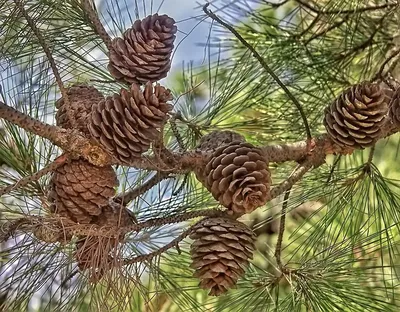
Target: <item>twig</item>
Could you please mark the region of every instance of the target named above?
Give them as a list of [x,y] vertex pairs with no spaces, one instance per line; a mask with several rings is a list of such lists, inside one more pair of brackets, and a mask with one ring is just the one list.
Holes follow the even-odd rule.
[[175,196],[177,196],[183,189],[189,177],[189,173],[186,173],[184,176],[183,180],[180,186],[174,191],[173,191],[172,195]]
[[175,120],[176,119],[175,114],[169,121],[171,128],[172,132],[174,135],[179,146],[182,151],[186,151],[186,148],[183,139],[178,130],[177,127]]
[[165,179],[167,179],[171,177],[169,173],[160,172],[162,173],[158,173],[151,178],[147,181],[139,186],[127,191],[117,195],[114,199],[114,201],[120,202],[123,206],[127,206],[126,205],[137,197],[146,192],[161,181]]
[[66,109],[67,117],[72,127],[72,128],[76,128],[76,120],[73,116],[70,103],[68,94],[65,88],[63,83],[59,72],[54,59],[50,50],[44,38],[33,20],[26,11],[23,3],[19,0],[14,0],[14,2],[22,14],[25,18],[29,26],[37,38],[44,51],[49,62],[55,78],[63,98],[65,107]]
[[[150,261],[155,257],[160,255],[169,249],[175,247],[177,247],[179,243],[180,242],[184,239],[191,233],[193,229],[193,225],[180,234],[180,235],[169,243],[160,248],[153,252],[148,254],[142,255],[137,256],[129,259],[124,259],[123,263],[124,265],[128,265],[140,262],[146,261]],[[199,221],[202,222],[203,220]]]
[[311,5],[310,4],[311,1],[307,0],[295,0],[296,2],[305,7],[311,11],[318,14],[330,15],[331,14],[350,14],[361,13],[369,11],[379,10],[394,7],[398,5],[399,4],[393,3],[388,3],[376,6],[372,6],[353,9],[349,9],[327,10],[322,10],[318,8]]
[[[98,226],[94,224],[73,224],[70,219],[66,219],[61,217],[51,218],[45,218],[38,216],[23,217],[19,219],[7,222],[3,225],[1,237],[8,237],[17,230],[27,233],[31,232],[39,225],[46,224],[57,224],[58,226],[62,225],[62,231],[67,234],[79,236],[119,237],[121,235],[131,232],[138,232],[146,228],[159,227],[164,225],[178,223],[200,217],[220,217],[225,216],[228,212],[218,209],[206,209],[202,210],[189,212],[183,212],[165,217],[155,218],[139,223],[124,227]],[[12,233],[10,231],[7,229],[12,229]]]
[[319,32],[314,34],[308,39],[304,42],[304,45],[307,45],[312,41],[318,38],[339,27],[344,23],[347,21],[350,16],[350,14],[347,14],[347,15],[337,22],[332,24],[331,26]]
[[375,81],[383,77],[383,72],[386,65],[394,58],[398,55],[400,54],[400,48],[398,49],[397,49],[390,54],[382,64],[380,67],[380,68],[376,74],[372,79],[371,81]]
[[21,179],[17,182],[6,187],[0,188],[0,197],[18,188],[23,187],[27,185],[33,181],[36,181],[43,176],[53,171],[64,164],[69,160],[68,156],[64,154],[55,159],[53,162],[44,168],[38,171],[32,175]]
[[94,29],[103,41],[108,49],[109,50],[113,49],[112,48],[112,42],[111,38],[100,21],[97,13],[94,7],[94,4],[92,0],[82,0],[83,8],[89,19],[93,25]]
[[325,154],[323,148],[319,146],[301,163],[289,177],[289,178],[279,184],[271,189],[270,194],[271,199],[275,198],[278,196],[291,189],[293,185],[301,179],[304,175],[306,173],[314,166],[315,168],[319,166],[323,163],[325,158]]
[[221,19],[208,9],[209,3],[203,6],[203,10],[209,17],[217,22],[229,30],[254,56],[266,71],[276,82],[284,91],[288,97],[293,103],[295,105],[301,116],[304,124],[307,136],[308,141],[311,141],[312,137],[310,128],[308,123],[307,118],[300,103],[296,98],[268,65],[261,55],[235,30],[232,26],[221,20]]
[[274,254],[276,259],[277,265],[282,272],[283,266],[281,259],[282,245],[283,237],[285,229],[286,213],[288,202],[290,194],[290,189],[288,189],[285,193],[281,211],[280,223],[278,235],[275,252]]
[[368,158],[367,162],[364,165],[364,169],[363,169],[365,173],[369,173],[371,169],[371,165],[372,163],[375,150],[376,145],[373,145],[371,148]]

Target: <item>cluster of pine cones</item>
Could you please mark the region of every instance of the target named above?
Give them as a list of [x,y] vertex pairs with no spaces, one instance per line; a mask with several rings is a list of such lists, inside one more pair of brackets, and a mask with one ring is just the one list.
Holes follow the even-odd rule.
[[[83,134],[96,141],[115,158],[126,165],[149,150],[153,142],[161,138],[160,128],[165,124],[172,109],[170,91],[156,82],[166,76],[171,66],[171,58],[177,28],[173,19],[165,15],[154,14],[136,22],[119,38],[114,38],[109,55],[109,71],[114,78],[129,85],[117,94],[105,97],[91,85],[75,85],[67,89],[73,120],[69,120],[63,97],[57,101],[56,123],[65,129],[75,127]],[[200,282],[200,287],[210,290],[210,295],[219,295],[234,287],[251,259],[254,250],[255,234],[244,224],[236,220],[238,216],[251,212],[267,203],[270,198],[271,175],[268,168],[268,160],[260,149],[245,141],[244,137],[232,131],[215,131],[203,137],[196,150],[205,155],[205,166],[195,171],[196,177],[229,213],[225,218],[207,218],[194,225],[190,237],[194,240],[191,247],[192,265]],[[131,224],[133,219],[128,209],[121,205],[112,204],[118,182],[115,171],[111,166],[97,167],[81,158],[62,165],[53,173],[50,192],[51,212],[73,223],[117,227]],[[362,148],[373,145],[379,137],[389,111],[393,120],[400,121],[398,97],[375,83],[364,83],[352,87],[344,92],[326,109],[324,123],[331,138],[337,145]],[[76,244],[76,259],[81,269],[91,270],[96,280],[102,277],[104,266],[100,262],[112,262],[112,252],[120,238],[112,238],[105,244],[98,238],[82,236]],[[99,248],[103,250],[102,256],[97,256]]]

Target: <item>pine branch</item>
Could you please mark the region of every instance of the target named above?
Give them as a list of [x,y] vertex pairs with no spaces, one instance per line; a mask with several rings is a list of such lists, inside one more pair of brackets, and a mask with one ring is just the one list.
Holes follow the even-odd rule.
[[94,165],[103,166],[112,162],[112,158],[103,149],[86,138],[81,133],[72,130],[68,130],[41,122],[5,104],[0,102],[0,117],[32,133],[49,140],[54,144],[60,147],[67,153],[71,153],[71,158],[82,156]]
[[111,51],[112,47],[112,42],[111,38],[108,34],[100,20],[97,13],[95,9],[95,6],[92,0],[82,0],[83,7],[85,12],[93,25],[94,29],[101,39],[102,39],[109,51]]
[[117,237],[132,232],[139,232],[144,229],[155,227],[159,227],[165,225],[178,223],[200,217],[221,217],[227,215],[227,212],[219,209],[205,209],[191,212],[183,212],[164,217],[150,219],[146,221],[128,226],[122,227],[99,226],[94,224],[72,224],[70,219],[66,219],[61,217],[50,218],[46,218],[38,216],[29,216],[10,221],[5,223],[2,228],[2,237],[10,237],[17,230],[27,233],[32,233],[35,228],[39,225],[48,224],[49,228],[52,225],[56,225],[66,234],[78,236],[84,236]]
[[209,3],[203,6],[203,11],[212,19],[220,24],[226,28],[247,48],[258,61],[269,75],[273,78],[276,82],[284,91],[288,97],[293,103],[296,107],[300,114],[303,121],[308,141],[311,141],[312,137],[310,128],[308,123],[307,118],[301,105],[294,95],[290,91],[269,66],[261,55],[230,25],[226,23],[208,9]]
[[269,162],[277,162],[277,163],[289,161],[298,161],[304,158],[307,154],[307,142],[299,142],[284,144],[272,145],[261,147],[263,154],[267,158]]
[[32,182],[36,181],[42,177],[43,176],[53,171],[67,162],[69,159],[67,155],[62,155],[57,158],[50,164],[49,165],[30,176],[21,179],[17,182],[13,184],[6,187],[0,189],[0,197],[14,190],[25,186]]
[[54,75],[57,83],[62,95],[65,104],[67,116],[68,119],[71,124],[72,128],[76,128],[76,121],[73,117],[71,106],[68,94],[65,88],[56,64],[49,47],[46,42],[44,38],[33,20],[25,10],[23,2],[19,0],[14,0],[14,2],[22,14],[25,18],[29,26],[37,38],[44,51],[52,69]]
[[122,204],[124,206],[125,206],[130,202],[136,198],[149,190],[163,180],[167,179],[171,177],[169,173],[162,172],[155,175],[150,179],[144,183],[139,186],[132,189],[124,192],[115,197],[114,200],[115,201]]

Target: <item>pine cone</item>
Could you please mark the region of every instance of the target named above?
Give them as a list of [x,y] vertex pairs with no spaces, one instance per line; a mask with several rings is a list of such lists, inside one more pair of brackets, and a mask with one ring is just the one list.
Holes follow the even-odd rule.
[[[77,84],[67,89],[67,93],[72,111],[72,115],[76,122],[78,130],[87,135],[90,136],[90,133],[87,127],[87,119],[91,112],[93,106],[105,98],[96,88],[82,84]],[[59,98],[61,99],[57,100],[55,105],[58,110],[56,114],[56,125],[67,129],[72,129],[71,123],[68,119],[66,112],[64,104],[64,98]]]
[[137,20],[130,29],[126,30],[122,38],[115,38],[112,42],[112,48],[109,55],[110,62],[108,68],[112,76],[118,80],[126,82],[130,84],[133,83],[143,84],[149,81],[154,82],[166,77],[171,65],[171,55],[174,47],[175,33],[178,31],[174,20],[166,15],[153,14],[142,20]]
[[385,116],[388,112],[388,107],[389,99],[383,88],[374,83],[365,82],[360,84],[352,86],[341,94],[325,111],[324,125],[332,140],[339,145],[343,147],[348,146],[355,148],[364,148],[372,145],[379,139],[381,127],[385,121]]
[[[248,143],[239,141],[235,141],[218,148],[214,151],[208,161],[203,173],[199,173],[199,179],[218,201],[224,206],[237,213],[248,213],[265,204],[269,197],[269,192],[271,181],[270,173],[268,170],[268,162],[262,154],[261,150]],[[200,179],[204,176],[204,180]]]
[[109,199],[115,195],[114,188],[119,184],[115,173],[111,166],[107,167],[95,167],[83,159],[71,161],[58,168],[53,174],[51,181],[52,188],[49,196],[52,203],[50,208],[53,213],[56,213],[75,222],[84,223],[92,223],[96,221],[98,216],[102,214],[103,208],[109,204]]
[[160,134],[158,128],[164,125],[168,117],[167,114],[172,108],[172,104],[165,103],[172,99],[170,90],[166,89],[158,84],[153,88],[152,83],[147,83],[143,92],[138,85],[132,83],[131,90],[121,89],[120,95],[116,94],[112,97],[108,97],[104,100],[93,106],[91,117],[89,123],[89,129],[93,137],[99,141],[107,150],[122,162],[127,163],[134,158],[140,158],[141,154],[149,149],[151,142],[157,139]]
[[213,218],[202,221],[193,227],[194,232],[189,237],[194,240],[191,246],[192,267],[196,270],[194,275],[200,279],[200,287],[204,289],[210,289],[209,295],[217,296],[236,286],[237,280],[245,273],[244,269],[252,258],[252,254],[254,250],[254,242],[256,238],[253,232],[244,224],[235,220],[227,218]]
[[[231,131],[221,131],[217,130],[213,131],[202,137],[197,147],[197,149],[203,152],[208,153],[212,152],[219,147],[226,145],[234,141],[239,141],[244,142],[245,140],[243,136],[235,132]],[[198,168],[201,170],[195,170],[196,178],[204,184],[207,177],[203,168]]]

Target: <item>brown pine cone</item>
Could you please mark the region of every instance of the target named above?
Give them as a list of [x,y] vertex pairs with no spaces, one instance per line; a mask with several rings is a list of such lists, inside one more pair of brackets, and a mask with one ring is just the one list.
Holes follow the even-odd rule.
[[111,166],[101,167],[94,166],[82,159],[72,161],[58,168],[53,174],[51,181],[51,189],[49,197],[52,203],[50,208],[52,212],[69,219],[74,222],[85,223],[94,223],[103,210],[109,203],[110,198],[115,195],[115,187],[119,184],[116,175]]
[[352,86],[341,94],[325,111],[324,125],[332,140],[339,145],[343,147],[363,148],[374,145],[381,133],[381,127],[385,121],[385,117],[388,112],[388,104],[390,100],[384,89],[375,83],[364,82],[360,84]]
[[[79,131],[89,136],[90,133],[87,127],[87,119],[91,112],[92,106],[104,99],[104,96],[94,87],[83,84],[77,84],[67,89],[67,93],[72,111],[72,115],[76,122]],[[67,129],[72,129],[71,123],[68,119],[65,108],[64,103],[64,99],[60,97],[60,99],[56,101],[55,105],[58,110],[56,114],[56,125]]]
[[153,88],[152,83],[147,83],[143,92],[137,84],[132,84],[130,90],[121,89],[120,95],[116,94],[112,97],[108,97],[104,100],[93,106],[92,113],[89,122],[89,129],[93,137],[101,143],[106,149],[123,163],[128,163],[132,159],[141,157],[141,154],[149,149],[151,143],[161,135],[158,129],[164,125],[168,117],[168,112],[172,109],[172,105],[166,102],[172,99],[170,90],[166,89],[158,84]]
[[133,83],[143,84],[149,81],[154,82],[166,77],[171,65],[171,55],[174,47],[175,33],[178,31],[174,20],[166,15],[153,14],[142,20],[137,20],[130,29],[126,30],[122,38],[115,38],[112,42],[112,48],[109,54],[110,61],[108,68],[112,76],[118,80],[123,81],[130,84]]
[[262,154],[261,150],[249,143],[238,141],[234,141],[216,149],[209,158],[203,172],[198,175],[206,178],[203,180],[199,179],[218,201],[224,206],[236,213],[250,213],[255,209],[263,205],[268,201],[271,182],[271,177],[268,168],[268,161]]
[[240,222],[233,219],[225,218],[213,218],[202,221],[193,227],[194,232],[189,237],[194,240],[191,246],[191,254],[192,262],[191,267],[196,270],[194,275],[200,279],[200,287],[204,289],[210,289],[209,295],[214,296],[218,296],[224,293],[229,289],[235,287],[238,280],[244,273],[244,269],[252,258],[252,254],[254,250],[255,235],[247,226]]
[[[197,149],[203,152],[208,153],[212,152],[216,149],[220,147],[228,144],[234,141],[239,141],[244,142],[245,140],[243,136],[235,132],[227,130],[223,131],[215,130],[202,137],[197,147]],[[207,177],[203,168],[199,168],[199,170],[195,170],[196,178],[204,184]]]

